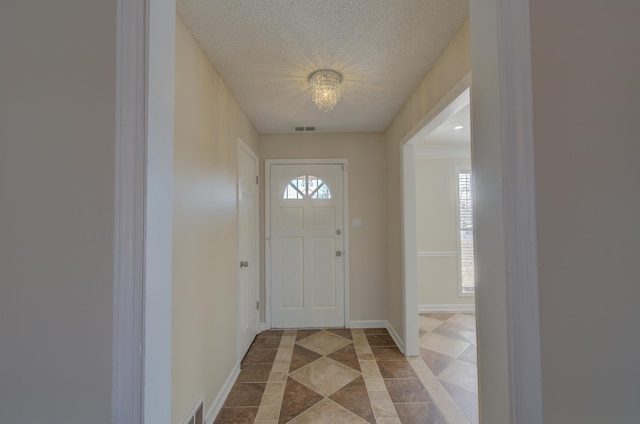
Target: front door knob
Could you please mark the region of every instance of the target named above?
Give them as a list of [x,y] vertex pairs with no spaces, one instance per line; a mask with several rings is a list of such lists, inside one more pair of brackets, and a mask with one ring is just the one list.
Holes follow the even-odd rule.
[[249,262],[247,261],[241,261],[240,263],[240,267],[243,268],[243,267],[247,267],[249,266]]
[[342,256],[342,251],[338,250],[336,252],[336,256],[338,257]]

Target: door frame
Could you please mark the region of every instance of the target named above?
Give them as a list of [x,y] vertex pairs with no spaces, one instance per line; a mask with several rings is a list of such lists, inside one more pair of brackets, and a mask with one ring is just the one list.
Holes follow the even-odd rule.
[[416,204],[415,145],[417,140],[429,134],[439,126],[448,118],[470,102],[470,95],[471,73],[462,78],[444,97],[421,121],[416,127],[417,131],[413,132],[400,143],[401,155],[401,172],[402,246],[403,283],[404,296],[403,300],[404,310],[404,334],[405,356],[419,356],[419,352],[417,266],[417,240],[416,231],[417,219]]
[[[170,260],[171,244],[171,220],[166,218],[149,220],[149,215],[172,206],[170,194],[156,199],[146,205],[128,200],[131,192],[167,191],[171,187],[172,123],[174,70],[175,0],[117,0],[116,105],[116,170],[128,170],[115,181],[114,264],[112,422],[120,424],[169,423],[171,396],[171,328],[170,324],[171,290]],[[474,90],[474,102],[494,114],[476,119],[472,126],[484,130],[487,142],[501,144],[508,153],[498,161],[516,175],[508,183],[509,207],[491,206],[489,213],[507,211],[505,235],[509,241],[527,240],[511,223],[519,222],[527,235],[535,235],[535,193],[533,183],[533,151],[529,0],[472,0],[470,4],[472,51],[472,66],[477,87],[482,87],[481,93]],[[493,345],[514,352],[508,365],[507,400],[489,396],[480,400],[481,409],[514,418],[510,422],[537,424],[542,423],[542,403],[540,373],[540,346],[538,322],[537,263],[534,239],[521,250],[514,249],[497,268],[511,277],[508,286],[497,289],[496,296],[501,298],[512,322],[506,337],[499,337]],[[504,366],[497,357],[488,372],[479,376],[479,384],[490,379],[490,369],[504,375]],[[493,336],[495,331],[480,319],[477,327]],[[124,261],[117,260],[129,247],[137,252]],[[143,321],[140,330],[130,330],[131,322]],[[131,156],[123,154],[129,147],[141,153]],[[496,97],[504,102],[503,107],[493,108]],[[158,93],[152,100],[147,97],[147,91]],[[491,157],[492,152],[482,151],[484,158]],[[152,270],[152,276],[135,269]],[[476,169],[489,166],[483,161]],[[134,245],[124,245],[129,237]],[[482,307],[484,300],[480,299],[477,306]],[[151,330],[148,325],[157,321]]]
[[[255,205],[254,218],[255,222],[256,256],[251,260],[255,262],[254,288],[256,300],[260,301],[260,234],[259,203],[260,187],[258,178],[255,196]],[[259,168],[260,162],[258,157],[252,149],[240,138],[237,138],[237,162],[239,171],[240,153],[241,149],[248,154],[255,162],[255,168],[254,170],[256,177],[259,176]],[[236,209],[238,224],[237,228],[238,232],[238,241],[240,236],[240,214],[239,203],[240,173],[237,171],[236,180]],[[236,342],[237,356],[238,362],[242,359],[246,352],[242,352],[241,345],[241,329],[239,324],[237,327],[237,337]],[[238,272],[237,284],[238,302],[238,322],[240,322],[240,305],[241,301],[240,296],[240,272]],[[259,333],[260,330],[260,308],[256,316],[256,328]],[[240,259],[240,243],[238,243],[237,256],[236,264],[239,264]]]
[[265,294],[265,324],[267,329],[271,328],[271,258],[270,240],[271,234],[271,227],[270,223],[271,217],[270,180],[271,172],[270,165],[301,165],[324,164],[341,164],[343,168],[343,223],[344,245],[344,286],[344,326],[348,327],[350,322],[349,293],[349,225],[348,164],[348,159],[267,159],[265,162],[264,204],[265,228]]

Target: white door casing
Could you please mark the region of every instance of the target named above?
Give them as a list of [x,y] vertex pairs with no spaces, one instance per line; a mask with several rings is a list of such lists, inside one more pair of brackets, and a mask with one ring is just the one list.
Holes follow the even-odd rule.
[[265,189],[267,202],[266,215],[267,282],[268,324],[275,328],[342,327],[347,322],[346,303],[347,236],[345,218],[346,194],[346,160],[334,161],[281,161],[277,163],[268,160],[266,166],[267,183]]
[[237,191],[238,213],[238,349],[238,360],[242,359],[258,332],[259,320],[259,313],[258,236],[259,232],[258,197],[258,158],[239,138],[238,143],[238,174]]

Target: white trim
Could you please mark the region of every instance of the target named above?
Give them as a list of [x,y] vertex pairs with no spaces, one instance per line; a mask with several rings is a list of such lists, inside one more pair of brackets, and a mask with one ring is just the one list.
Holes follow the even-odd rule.
[[468,73],[459,81],[454,86],[401,140],[400,147],[409,144],[415,144],[428,135],[445,122],[447,118],[453,115],[469,104],[470,100],[471,73]]
[[265,228],[265,288],[266,328],[271,328],[271,304],[270,300],[271,294],[271,251],[270,247],[271,229],[270,225],[271,219],[270,184],[270,166],[274,164],[298,164],[302,165],[311,164],[341,164],[343,167],[343,226],[344,248],[344,256],[348,259],[344,261],[344,326],[346,327],[350,324],[349,271],[349,240],[350,228],[349,224],[348,159],[267,159],[265,162],[264,202]]
[[344,326],[346,327],[350,320],[350,287],[349,283],[350,267],[350,259],[349,240],[350,236],[349,213],[349,185],[348,160],[344,158],[343,167],[343,242],[346,261],[344,261]]
[[498,5],[498,35],[502,148],[505,242],[507,283],[507,309],[509,330],[510,370],[510,387],[512,407],[511,420],[520,424],[539,424],[543,422],[542,399],[538,287],[537,264],[537,240],[535,206],[533,114],[531,63],[529,0],[499,0]]
[[[203,407],[203,416],[204,414],[205,393],[203,393],[199,399],[192,408],[182,421],[182,424],[189,424],[189,420],[196,416],[195,415],[201,404]],[[203,418],[204,420],[204,415]]]
[[146,110],[145,209],[144,308],[144,422],[148,424],[169,424],[171,420],[172,379],[172,259],[173,197],[174,175],[173,169],[174,138],[175,34],[176,19],[175,0],[146,0],[148,31],[146,58],[147,62]]
[[469,73],[462,78],[437,104],[434,108],[427,113],[403,138],[400,143],[401,172],[401,214],[402,224],[403,297],[404,325],[403,340],[407,356],[414,356],[419,354],[417,275],[417,244],[415,227],[416,223],[415,186],[415,144],[441,125],[448,118],[470,103],[470,94],[471,74]]
[[[259,184],[255,184],[259,186],[256,188],[255,229],[256,248],[257,250],[255,258],[250,259],[255,263],[256,291],[255,295],[256,301],[260,301],[260,243],[259,198],[260,190]],[[251,148],[239,137],[237,139],[237,163],[239,171],[240,150],[245,151],[255,162],[255,176],[259,177],[259,158]],[[239,199],[239,180],[240,176],[238,171],[236,178],[236,216],[238,223],[238,239],[240,234]],[[241,329],[239,324],[237,328],[236,342],[237,360],[241,360],[246,353],[240,347],[240,335]],[[238,271],[237,292],[238,302],[237,309],[239,315],[241,310],[239,303],[243,300],[240,297],[240,274]],[[260,333],[260,310],[258,310],[256,320],[256,330]],[[240,243],[238,243],[237,256],[236,264],[240,263]],[[238,322],[240,322],[240,318],[238,315]]]
[[[416,356],[419,354],[419,350],[418,353],[414,355],[410,355],[405,348],[405,345],[393,326],[387,320],[386,324],[386,328],[400,351],[406,355],[404,356]],[[418,315],[416,313],[416,320],[417,322],[417,317]]]
[[205,423],[213,423],[215,419],[220,411],[226,399],[237,379],[239,375],[240,371],[240,362],[238,361],[233,368],[227,379],[216,396],[212,403],[210,407],[207,411],[205,417]]
[[144,286],[143,282],[144,244],[144,178],[146,114],[146,68],[145,64],[146,0],[127,1],[117,0],[116,90],[115,169],[114,194],[114,261],[112,407],[112,422],[119,424],[140,424],[143,419],[143,305]]
[[409,356],[419,356],[419,331],[417,306],[418,302],[418,287],[417,256],[413,253],[417,251],[417,236],[416,225],[417,219],[415,157],[415,144],[409,143],[401,147],[401,198],[402,218],[401,222],[403,233],[402,255],[403,259],[403,287],[404,331],[402,343],[403,347],[402,351]]
[[458,256],[458,252],[454,251],[418,251],[417,254],[418,257],[456,257]]
[[387,328],[388,324],[389,324],[387,320],[357,320],[355,321],[350,321],[349,328]]
[[261,332],[266,331],[267,327],[265,322],[260,322],[259,325],[259,332]]
[[419,313],[430,312],[476,312],[475,304],[423,304],[418,306]]

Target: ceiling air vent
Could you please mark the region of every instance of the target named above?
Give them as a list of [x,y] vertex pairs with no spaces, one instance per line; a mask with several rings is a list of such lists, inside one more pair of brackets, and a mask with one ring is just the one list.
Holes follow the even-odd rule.
[[294,126],[295,133],[296,132],[312,132],[316,130],[315,126]]

